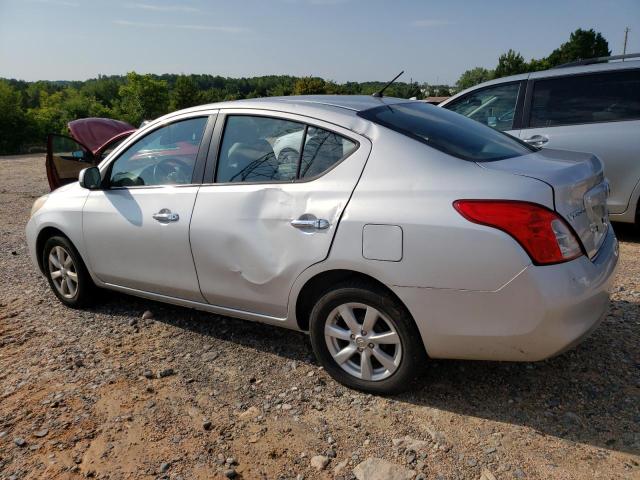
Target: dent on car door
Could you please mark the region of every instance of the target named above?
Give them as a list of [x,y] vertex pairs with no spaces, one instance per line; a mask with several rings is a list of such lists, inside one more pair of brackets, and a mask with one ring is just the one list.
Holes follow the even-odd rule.
[[529,106],[525,111],[525,121],[520,135],[523,140],[535,146],[594,153],[603,161],[611,192],[608,202],[610,213],[622,213],[628,209],[631,195],[640,178],[640,163],[636,161],[640,145],[640,70],[624,70],[592,74],[566,76],[542,79],[531,81]]
[[[289,292],[296,277],[310,266],[326,258],[341,215],[359,178],[371,148],[369,140],[342,129],[307,124],[295,117],[275,118],[256,115],[229,114],[215,129],[225,130],[217,149],[212,148],[207,166],[211,183],[201,186],[192,216],[190,240],[202,292],[207,301],[213,305],[280,318],[285,317]],[[213,172],[213,164],[217,164],[215,178]]]
[[96,164],[96,159],[88,148],[79,142],[70,137],[56,134],[49,134],[47,141],[47,147],[46,166],[47,176],[50,188],[53,190],[63,185],[77,181],[79,172],[83,169]]

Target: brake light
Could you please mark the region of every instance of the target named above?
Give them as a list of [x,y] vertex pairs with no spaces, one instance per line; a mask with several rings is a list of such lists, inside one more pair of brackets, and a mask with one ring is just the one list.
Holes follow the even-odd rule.
[[560,263],[574,259],[582,255],[582,248],[571,227],[555,212],[543,206],[529,202],[497,200],[457,200],[453,205],[456,210],[469,221],[499,229],[510,235],[521,245],[531,258],[534,264],[541,265]]

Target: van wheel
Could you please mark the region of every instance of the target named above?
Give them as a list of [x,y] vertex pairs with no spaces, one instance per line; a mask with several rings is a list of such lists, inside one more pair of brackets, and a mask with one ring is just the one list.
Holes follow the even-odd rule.
[[386,394],[398,393],[409,388],[414,380],[423,370],[427,358],[419,331],[410,315],[398,301],[377,287],[363,282],[339,285],[319,298],[310,315],[310,336],[315,355],[328,373],[337,381],[351,388],[373,393]]
[[53,236],[46,241],[42,254],[44,272],[51,288],[60,301],[70,307],[77,308],[88,305],[92,301],[95,288],[90,276],[80,256],[75,248],[67,238],[62,236]]

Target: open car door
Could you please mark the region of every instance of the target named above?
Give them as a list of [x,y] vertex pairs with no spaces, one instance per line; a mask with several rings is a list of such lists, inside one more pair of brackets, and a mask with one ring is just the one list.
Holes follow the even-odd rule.
[[50,186],[52,190],[77,180],[80,170],[89,166],[96,165],[125,139],[137,129],[123,121],[106,118],[83,118],[67,123],[71,136],[52,134],[48,135],[46,169]]
[[99,161],[87,147],[70,137],[56,134],[49,134],[47,141],[47,149],[46,166],[47,176],[51,190],[58,188],[63,185],[77,181],[79,173],[82,169],[96,165]]

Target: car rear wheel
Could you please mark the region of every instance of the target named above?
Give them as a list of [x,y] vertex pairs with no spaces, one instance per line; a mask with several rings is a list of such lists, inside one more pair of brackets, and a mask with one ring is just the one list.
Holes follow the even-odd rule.
[[319,361],[333,378],[351,388],[373,393],[390,394],[406,390],[424,367],[426,356],[420,335],[412,318],[406,310],[395,298],[380,289],[362,282],[340,285],[321,296],[312,311],[310,321],[310,333],[313,349]]
[[67,238],[60,236],[55,236],[47,239],[42,253],[44,271],[51,288],[60,301],[68,306],[76,308],[89,304],[93,297],[94,286],[89,274],[78,252]]

